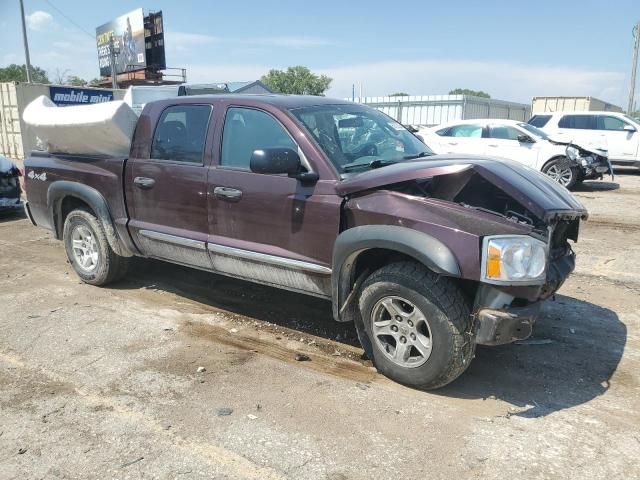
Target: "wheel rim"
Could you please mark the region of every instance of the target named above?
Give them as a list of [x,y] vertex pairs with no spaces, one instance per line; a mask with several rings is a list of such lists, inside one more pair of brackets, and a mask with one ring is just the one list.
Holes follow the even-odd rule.
[[406,299],[398,296],[386,296],[377,302],[372,311],[372,332],[374,339],[386,357],[397,365],[407,368],[413,368],[421,366],[428,360],[432,350],[432,338],[430,326],[424,314],[412,303]]
[[75,262],[79,265],[81,269],[87,272],[91,272],[97,268],[99,255],[96,240],[91,230],[87,227],[83,225],[78,225],[73,229],[71,237],[72,239],[72,250]]
[[546,174],[552,178],[555,181],[566,187],[568,185],[569,185],[573,177],[573,173],[570,167],[561,168],[558,164],[552,164],[547,170]]

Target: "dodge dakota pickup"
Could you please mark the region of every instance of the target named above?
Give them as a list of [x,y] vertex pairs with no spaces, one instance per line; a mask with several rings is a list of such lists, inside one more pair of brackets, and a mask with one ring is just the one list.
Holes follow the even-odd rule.
[[34,152],[26,161],[27,212],[33,224],[49,229],[63,242],[69,262],[84,282],[103,286],[124,276],[131,256],[150,257],[331,300],[335,321],[354,322],[363,348],[379,371],[400,383],[429,390],[444,386],[462,374],[471,361],[477,344],[498,345],[529,337],[542,303],[557,291],[574,268],[576,258],[568,240],[577,241],[580,221],[588,217],[585,208],[564,188],[539,172],[514,162],[460,154],[436,155],[418,138],[385,114],[362,105],[319,97],[264,95],[217,95],[174,98],[147,103],[139,118],[127,158]]

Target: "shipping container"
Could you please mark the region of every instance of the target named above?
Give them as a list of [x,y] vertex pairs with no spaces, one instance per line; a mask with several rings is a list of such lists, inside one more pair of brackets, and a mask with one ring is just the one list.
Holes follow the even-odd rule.
[[532,103],[532,114],[548,112],[577,111],[602,111],[623,112],[622,108],[618,106],[590,96],[583,96],[581,97],[534,97]]
[[425,126],[432,126],[453,121],[480,118],[513,119],[511,120],[527,121],[530,116],[530,105],[488,98],[463,95],[432,95],[428,96],[362,97],[353,99],[358,103],[362,103],[382,111],[404,125]]
[[0,82],[0,155],[22,162],[25,156],[37,146],[37,140],[35,135],[23,121],[22,114],[27,105],[33,100],[41,95],[45,95],[59,105],[86,104],[104,101],[110,99],[123,99],[125,91],[121,90],[100,89],[84,87],[76,87],[57,85],[31,84],[23,82]]

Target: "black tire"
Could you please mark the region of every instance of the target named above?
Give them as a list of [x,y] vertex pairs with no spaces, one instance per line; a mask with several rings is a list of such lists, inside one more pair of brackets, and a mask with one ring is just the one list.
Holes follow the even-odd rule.
[[579,168],[570,166],[571,162],[567,157],[558,157],[547,162],[542,169],[542,173],[547,175],[566,188],[571,189],[577,183],[579,176]]
[[[417,262],[405,261],[387,265],[372,273],[363,284],[359,301],[361,317],[356,323],[359,336],[367,354],[381,373],[397,382],[411,387],[425,390],[443,387],[461,375],[469,365],[474,355],[475,345],[471,331],[471,319],[469,303],[455,283],[450,278],[440,277]],[[385,349],[373,335],[374,308],[379,309],[380,302],[399,298],[407,300],[423,314],[429,329],[431,349],[425,363],[415,366],[400,366],[389,358],[389,346]],[[419,352],[413,347],[409,347],[412,352]]]
[[[129,258],[117,255],[111,248],[106,237],[102,225],[92,213],[83,209],[76,209],[69,213],[65,220],[63,232],[63,239],[68,260],[82,281],[89,284],[99,286],[106,285],[120,279],[126,275],[130,262]],[[85,268],[80,264],[79,257],[74,251],[73,242],[74,232],[78,231],[89,231],[95,241],[94,251],[98,254],[93,267],[89,269]]]

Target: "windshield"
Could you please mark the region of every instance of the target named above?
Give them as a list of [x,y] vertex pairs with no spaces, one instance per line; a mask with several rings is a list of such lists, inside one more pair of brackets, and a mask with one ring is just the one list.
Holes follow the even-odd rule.
[[408,159],[434,154],[431,150],[419,139],[400,124],[386,115],[374,109],[357,105],[325,105],[291,109],[292,114],[298,119],[317,142],[339,173],[377,168]]
[[519,123],[518,126],[525,129],[526,130],[535,136],[536,136],[545,140],[548,140],[549,136],[545,132],[538,128],[530,124],[526,123]]

